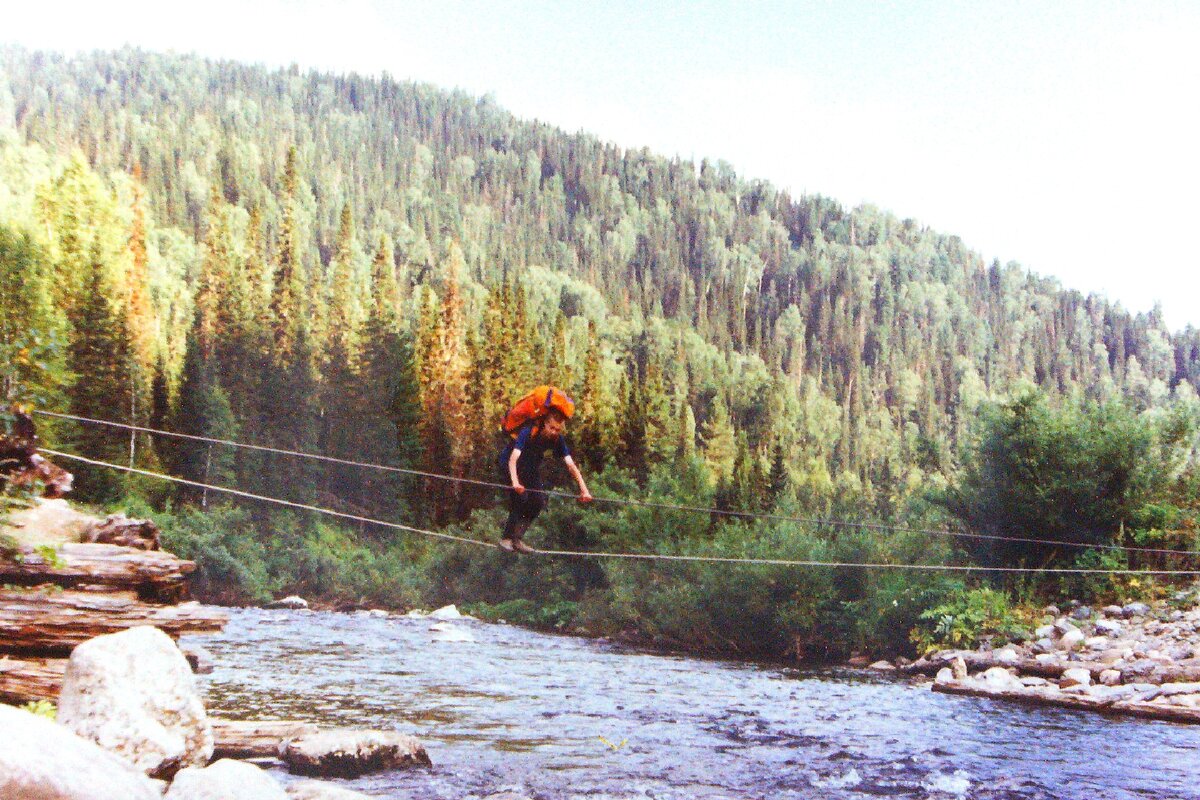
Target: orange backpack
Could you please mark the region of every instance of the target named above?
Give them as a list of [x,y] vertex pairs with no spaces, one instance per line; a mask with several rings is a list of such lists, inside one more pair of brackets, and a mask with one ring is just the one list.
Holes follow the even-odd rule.
[[544,385],[535,388],[514,405],[505,416],[502,422],[502,431],[512,437],[517,435],[521,427],[532,420],[539,420],[552,408],[557,410],[569,419],[573,416],[575,402],[561,390],[552,386]]

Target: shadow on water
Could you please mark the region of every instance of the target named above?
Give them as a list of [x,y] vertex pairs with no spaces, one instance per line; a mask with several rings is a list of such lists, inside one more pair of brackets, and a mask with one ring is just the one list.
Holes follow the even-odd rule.
[[1200,729],[1166,723],[1112,719],[1063,710],[1030,708],[981,699],[948,697],[883,674],[839,668],[810,670],[646,653],[608,644],[470,621],[453,623],[471,633],[474,642],[436,642],[428,620],[234,608],[224,633],[200,640],[214,655],[215,671],[202,679],[211,712],[235,719],[296,718],[329,725],[399,729],[424,739],[435,765],[432,769],[389,773],[343,782],[347,787],[382,797],[457,800],[510,790],[542,800],[553,798],[917,798],[979,800],[1179,800],[1200,797]]

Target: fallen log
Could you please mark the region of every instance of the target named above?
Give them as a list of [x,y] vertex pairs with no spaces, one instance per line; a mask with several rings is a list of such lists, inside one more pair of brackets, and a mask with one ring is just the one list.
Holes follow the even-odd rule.
[[261,758],[265,757],[280,758],[282,748],[287,742],[317,733],[319,729],[315,724],[292,720],[266,721],[235,721],[210,717],[215,745],[213,759],[228,758]]
[[71,587],[81,584],[99,584],[135,590],[145,599],[171,600],[181,597],[187,577],[195,568],[194,562],[181,559],[164,551],[148,551],[115,545],[94,543],[67,543],[56,546],[51,557],[46,551],[23,545],[14,559],[0,561],[0,584],[34,585],[48,583]]
[[191,602],[176,605],[154,605],[138,601],[132,593],[100,594],[78,591],[40,588],[36,589],[0,589],[0,647],[7,652],[44,655],[68,655],[75,646],[93,637],[144,625],[156,626],[175,639],[186,633],[211,633],[220,631],[227,622],[227,615],[214,608]]
[[959,682],[934,684],[932,688],[934,692],[954,695],[984,697],[1041,706],[1054,706],[1072,709],[1097,711],[1106,709],[1115,704],[1113,699],[1101,699],[1078,694],[1065,694],[1041,690],[1035,687],[1021,690],[1011,689],[1000,689],[969,685]]
[[37,700],[57,701],[61,689],[67,661],[66,659],[28,658],[24,659],[7,656],[0,656],[0,702],[18,705]]
[[1137,701],[1119,701],[1112,704],[1111,710],[1126,715],[1191,724],[1200,724],[1200,709],[1186,707],[1172,704]]
[[1056,691],[1052,688],[1028,687],[1024,689],[1002,689],[955,681],[951,682],[935,682],[932,688],[934,692],[963,696],[983,697],[1042,707],[1050,706],[1076,710],[1085,710],[1112,715],[1129,716],[1190,724],[1200,724],[1200,709],[1170,703],[1116,698],[1099,698],[1080,693],[1064,693]]

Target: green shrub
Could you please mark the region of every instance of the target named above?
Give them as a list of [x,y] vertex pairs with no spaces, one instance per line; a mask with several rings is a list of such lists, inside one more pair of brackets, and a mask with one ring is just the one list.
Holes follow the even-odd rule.
[[52,702],[44,699],[29,702],[24,704],[20,708],[33,714],[52,720],[56,719],[57,710],[56,705]]
[[503,620],[507,622],[538,628],[564,629],[576,618],[579,606],[577,602],[560,599],[545,603],[525,598],[518,598],[494,604],[478,603],[463,607],[470,613],[488,621]]
[[922,653],[943,649],[975,648],[986,639],[995,644],[1016,640],[1028,627],[1028,622],[1012,607],[1007,594],[986,587],[971,589],[961,589],[954,592],[947,601],[922,613],[919,624],[910,633],[913,642]]

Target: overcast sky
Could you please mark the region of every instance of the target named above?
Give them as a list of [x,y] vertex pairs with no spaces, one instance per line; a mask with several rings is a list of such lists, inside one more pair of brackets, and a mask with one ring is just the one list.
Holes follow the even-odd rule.
[[255,62],[377,74],[381,72],[491,96],[515,114],[669,155],[727,160],[746,177],[763,178],[795,192],[821,193],[853,207],[865,201],[963,239],[990,260],[1013,261],[1084,291],[1099,291],[1137,312],[1160,302],[1171,327],[1200,323],[1200,199],[1200,2],[884,2],[880,0],[793,3],[689,2],[406,3],[365,0],[342,2],[93,2],[29,2],[5,10],[0,40],[68,52],[133,45]]

